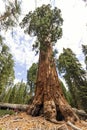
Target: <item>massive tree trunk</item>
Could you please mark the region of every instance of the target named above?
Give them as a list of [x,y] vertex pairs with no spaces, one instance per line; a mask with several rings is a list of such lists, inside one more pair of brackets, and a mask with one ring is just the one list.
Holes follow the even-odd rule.
[[32,105],[30,105],[28,109],[28,113],[32,115],[33,116],[37,116],[41,114],[42,112],[46,119],[47,119],[51,121],[58,120],[67,120],[65,121],[71,120],[69,121],[73,122],[79,119],[73,111],[71,107],[67,102],[65,99],[59,82],[57,73],[55,64],[54,62],[52,49],[51,44],[47,43],[46,42],[44,46],[45,50],[44,52],[44,49],[40,50],[39,63],[37,76],[36,87],[35,96]]

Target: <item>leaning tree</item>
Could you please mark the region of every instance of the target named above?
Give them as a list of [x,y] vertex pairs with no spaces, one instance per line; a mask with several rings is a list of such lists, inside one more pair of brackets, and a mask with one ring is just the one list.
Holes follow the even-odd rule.
[[67,102],[65,99],[59,82],[55,64],[53,57],[53,54],[52,47],[57,40],[61,38],[62,34],[62,30],[61,25],[62,27],[63,20],[61,16],[61,10],[55,7],[54,10],[53,8],[52,10],[50,5],[42,5],[42,6],[37,8],[34,12],[30,12],[25,16],[20,25],[21,25],[22,28],[25,28],[25,32],[32,36],[36,36],[36,41],[33,47],[36,48],[38,48],[39,52],[39,62],[37,75],[36,86],[35,94],[34,99],[32,103],[29,107],[27,112],[33,116],[37,116],[41,114],[43,114],[45,118],[51,121],[56,121],[56,119],[58,120],[63,119],[67,121],[68,120],[73,121],[71,122],[78,120],[77,116],[76,116],[71,107]]

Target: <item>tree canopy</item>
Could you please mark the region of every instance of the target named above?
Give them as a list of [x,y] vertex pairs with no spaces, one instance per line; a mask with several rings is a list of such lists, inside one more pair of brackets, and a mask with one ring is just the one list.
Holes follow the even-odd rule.
[[62,30],[61,25],[62,27],[63,20],[61,16],[61,10],[55,7],[54,10],[53,8],[52,10],[50,5],[42,5],[42,6],[37,8],[34,12],[30,12],[25,16],[20,25],[21,25],[21,27],[25,29],[25,32],[32,36],[36,36],[37,38],[36,42],[34,46],[35,48],[39,47],[39,49],[45,48],[43,46],[45,45],[42,45],[46,43],[46,41],[48,41],[54,45],[54,44],[57,40],[58,39],[62,36]]

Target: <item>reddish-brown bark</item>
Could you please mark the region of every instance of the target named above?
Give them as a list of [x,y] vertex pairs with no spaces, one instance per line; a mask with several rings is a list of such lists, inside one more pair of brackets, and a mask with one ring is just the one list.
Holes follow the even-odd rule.
[[47,119],[51,121],[58,120],[63,120],[63,119],[67,121],[68,120],[72,121],[73,122],[79,119],[73,111],[71,107],[67,102],[65,99],[61,89],[60,83],[59,82],[57,73],[56,68],[53,57],[53,53],[52,49],[51,44],[47,43],[45,43],[45,52],[42,48],[41,52],[40,50],[39,63],[37,76],[36,87],[35,96],[32,104],[28,109],[28,113],[34,116],[40,115],[42,112],[46,118]]

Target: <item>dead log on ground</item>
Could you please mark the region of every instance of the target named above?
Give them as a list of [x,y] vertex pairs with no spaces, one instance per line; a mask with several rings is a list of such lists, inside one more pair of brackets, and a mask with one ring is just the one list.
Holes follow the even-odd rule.
[[4,103],[0,103],[0,108],[6,109],[7,108],[12,109],[16,110],[15,109],[23,111],[27,111],[26,110],[29,105],[17,104]]

